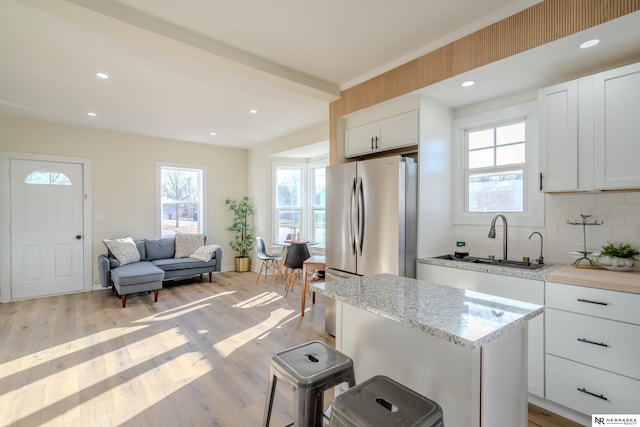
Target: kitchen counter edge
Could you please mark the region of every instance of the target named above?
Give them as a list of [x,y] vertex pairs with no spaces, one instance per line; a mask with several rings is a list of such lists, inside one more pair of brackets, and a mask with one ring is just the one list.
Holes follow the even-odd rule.
[[524,270],[514,268],[466,263],[458,261],[434,258],[422,258],[417,261],[423,264],[432,265],[500,275],[542,281],[550,281],[559,283],[632,293],[640,293],[640,271],[625,272],[608,270],[601,268],[595,268],[577,267],[572,264],[551,264],[538,270]]
[[[502,336],[507,332],[523,325],[543,312],[543,306],[523,302],[481,293],[466,291],[452,287],[389,274],[377,274],[369,276],[362,276],[335,282],[320,282],[311,284],[311,290],[390,320],[404,324],[468,349],[475,349],[481,347]],[[499,321],[491,330],[475,337],[465,336],[466,330],[462,332],[456,331],[456,326],[449,323],[453,319],[459,320],[465,313],[458,313],[461,307],[467,308],[465,301],[480,298],[487,304],[495,304],[496,310],[510,310],[515,319]],[[442,299],[427,309],[415,305],[417,298],[409,299],[405,305],[395,306],[394,302],[417,288],[422,295],[437,296]],[[495,318],[503,317],[494,313]],[[364,293],[362,289],[372,290]]]
[[466,270],[500,275],[532,280],[545,281],[545,276],[563,265],[550,264],[537,270],[532,270],[492,265],[469,263],[459,261],[435,258],[420,258],[417,263],[453,268]]

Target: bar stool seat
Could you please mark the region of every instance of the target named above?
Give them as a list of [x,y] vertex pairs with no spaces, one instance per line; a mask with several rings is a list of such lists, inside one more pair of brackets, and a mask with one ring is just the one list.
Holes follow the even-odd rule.
[[330,427],[419,427],[444,427],[443,414],[440,405],[386,376],[378,375],[367,380],[339,395],[333,401],[330,422]]
[[294,426],[299,427],[323,427],[324,391],[346,382],[351,387],[355,386],[355,377],[352,359],[320,341],[312,341],[278,352],[272,359],[263,423],[264,427],[269,426],[278,378],[294,389]]

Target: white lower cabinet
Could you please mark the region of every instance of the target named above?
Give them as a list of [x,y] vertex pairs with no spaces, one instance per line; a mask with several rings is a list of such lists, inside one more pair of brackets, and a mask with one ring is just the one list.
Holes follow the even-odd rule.
[[640,326],[604,319],[547,308],[546,313],[546,321],[551,326],[547,329],[546,342],[546,349],[547,353],[574,360],[587,365],[594,366],[634,378],[640,379]]
[[[540,305],[544,305],[544,282],[536,280],[479,272],[420,263],[418,265],[417,278],[427,282],[436,283],[498,296]],[[544,392],[544,314],[533,318],[528,324],[528,377],[527,388],[529,393],[542,397]]]
[[587,415],[597,413],[635,413],[639,410],[640,382],[640,312],[638,308],[640,301],[640,294],[627,293],[551,282],[546,282],[545,334],[546,354],[545,359],[546,399],[553,401]]
[[631,378],[555,356],[547,353],[546,360],[546,375],[547,399],[588,415],[595,414],[637,413],[639,409],[640,382]]

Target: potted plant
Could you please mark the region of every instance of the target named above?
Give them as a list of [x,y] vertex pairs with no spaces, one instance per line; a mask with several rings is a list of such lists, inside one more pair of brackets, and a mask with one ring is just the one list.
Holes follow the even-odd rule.
[[249,219],[254,213],[254,208],[248,196],[244,196],[241,200],[237,200],[234,198],[227,198],[225,202],[232,213],[232,223],[226,230],[233,232],[233,238],[229,243],[230,247],[238,253],[235,259],[235,270],[239,272],[245,272],[250,270],[250,254],[255,242],[255,230],[253,225],[249,223]]
[[640,252],[632,247],[630,244],[623,244],[621,243],[617,245],[608,242],[608,244],[602,247],[600,258],[600,263],[606,268],[631,269],[637,256]]

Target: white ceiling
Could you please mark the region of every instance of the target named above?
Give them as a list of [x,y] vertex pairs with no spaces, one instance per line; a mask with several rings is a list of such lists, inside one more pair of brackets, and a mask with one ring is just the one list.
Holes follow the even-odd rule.
[[[188,141],[245,148],[289,134],[328,120],[328,104],[344,89],[381,73],[538,2],[534,0],[400,0],[396,1],[350,0],[326,0],[319,2],[292,0],[259,1],[181,0],[0,0],[0,114],[22,116],[67,124]],[[455,78],[429,88],[431,96],[454,108],[514,91],[536,87],[602,64],[639,55],[640,14],[635,13],[626,25],[617,25],[594,56],[601,59],[572,58],[562,47],[549,54],[545,48],[533,50],[545,60],[524,59],[506,63],[504,78],[497,78],[495,68],[483,67],[473,91],[459,92]],[[100,81],[94,74],[102,70],[112,77]],[[625,44],[620,52],[613,52],[613,44]],[[249,114],[249,108],[258,108],[258,114]],[[97,117],[87,117],[88,110],[96,113]],[[624,42],[616,40],[622,34]]]

